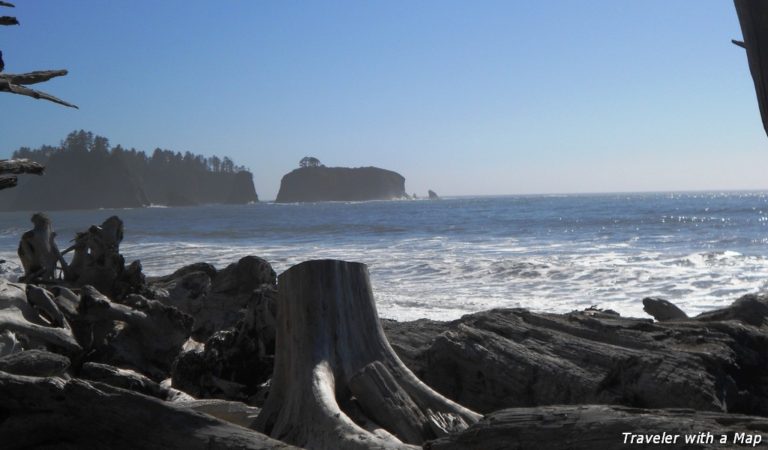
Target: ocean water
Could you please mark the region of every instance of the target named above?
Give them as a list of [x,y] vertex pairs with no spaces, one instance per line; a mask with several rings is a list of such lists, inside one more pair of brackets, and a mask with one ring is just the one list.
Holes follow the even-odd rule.
[[[470,312],[497,307],[524,307],[535,311],[566,312],[594,305],[615,310],[626,316],[648,317],[642,312],[642,297],[658,296],[671,300],[691,315],[729,304],[742,294],[768,290],[768,192],[728,192],[724,193],[677,193],[449,198],[438,201],[394,201],[351,203],[285,204],[262,203],[250,205],[51,212],[60,249],[66,248],[74,233],[117,213],[125,222],[125,234],[122,251],[128,261],[140,259],[147,275],[167,274],[184,265],[204,261],[221,268],[247,254],[266,258],[278,273],[304,260],[330,257],[368,264],[380,316],[402,320],[421,318],[453,319]],[[19,236],[30,227],[30,213],[0,213],[0,257],[15,261]]]

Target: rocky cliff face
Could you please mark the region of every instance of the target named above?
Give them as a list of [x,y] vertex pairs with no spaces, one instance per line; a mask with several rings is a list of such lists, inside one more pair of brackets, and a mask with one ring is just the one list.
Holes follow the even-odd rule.
[[171,206],[187,206],[212,203],[241,204],[258,201],[258,197],[253,184],[252,174],[246,171],[233,173],[213,172],[204,172],[192,177],[170,170],[166,170],[160,173],[151,173],[146,178],[142,186],[150,203]]
[[335,167],[307,167],[294,170],[283,177],[276,201],[285,203],[294,202],[387,200],[406,197],[405,186],[405,178],[396,172],[374,167],[353,168]]

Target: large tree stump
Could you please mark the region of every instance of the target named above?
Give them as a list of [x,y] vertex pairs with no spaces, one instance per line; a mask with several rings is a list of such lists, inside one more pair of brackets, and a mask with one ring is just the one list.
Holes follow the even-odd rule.
[[376,310],[367,270],[364,264],[332,260],[315,260],[295,265],[279,276],[278,285],[278,308],[275,365],[272,388],[263,409],[256,422],[256,428],[277,439],[307,448],[350,449],[393,448],[410,448],[402,442],[419,445],[427,440],[461,430],[480,419],[479,415],[439,395],[419,380],[397,357],[383,333]]

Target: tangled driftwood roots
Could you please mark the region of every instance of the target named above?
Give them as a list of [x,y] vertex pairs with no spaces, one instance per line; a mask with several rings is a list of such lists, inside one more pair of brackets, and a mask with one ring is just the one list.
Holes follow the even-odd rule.
[[280,440],[309,448],[359,449],[409,447],[405,444],[420,444],[429,439],[462,430],[479,419],[479,415],[443,397],[421,382],[400,360],[389,345],[379,322],[366,266],[362,264],[331,260],[305,261],[280,275],[275,364],[272,389],[256,424],[258,429]]

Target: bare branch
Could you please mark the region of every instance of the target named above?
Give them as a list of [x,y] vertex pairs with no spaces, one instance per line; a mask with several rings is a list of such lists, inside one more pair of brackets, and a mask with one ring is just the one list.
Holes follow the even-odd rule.
[[730,41],[735,45],[740,47],[746,49],[746,46],[744,42],[742,41],[740,41],[733,39]]
[[34,84],[44,82],[56,77],[68,75],[68,70],[48,70],[46,71],[37,71],[21,74],[1,74],[0,79],[4,79],[11,84],[26,85]]
[[8,16],[0,16],[0,25],[19,25],[19,24],[18,20],[14,17]]
[[16,176],[12,176],[10,177],[0,177],[0,190],[8,188],[12,188],[16,186],[18,181]]
[[13,8],[16,6],[14,4],[3,1],[0,1],[0,6],[8,7]]
[[76,105],[67,102],[49,94],[19,85],[10,83],[7,79],[0,78],[0,92],[7,92],[32,97],[36,99],[44,99],[61,105],[78,109]]
[[44,167],[38,163],[27,159],[13,159],[9,160],[0,160],[0,174],[20,174],[24,173],[42,175],[44,171]]

